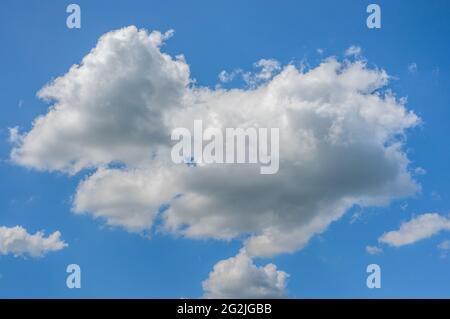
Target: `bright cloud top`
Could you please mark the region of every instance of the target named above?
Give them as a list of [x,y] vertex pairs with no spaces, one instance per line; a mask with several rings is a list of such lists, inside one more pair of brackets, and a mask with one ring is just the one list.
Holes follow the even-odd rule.
[[221,298],[225,299],[234,298],[282,298],[287,296],[285,291],[286,281],[289,275],[283,271],[279,271],[275,265],[269,264],[259,267],[254,264],[252,259],[242,250],[239,254],[234,257],[220,261],[215,265],[207,280],[203,282],[204,293],[206,298]]
[[407,222],[402,223],[399,229],[385,233],[379,238],[379,242],[396,247],[412,244],[416,242],[433,236],[444,230],[450,230],[450,219],[444,216],[442,216],[436,213],[426,213],[416,217]]
[[42,257],[46,252],[61,250],[68,245],[60,239],[61,234],[58,230],[47,237],[41,231],[34,234],[29,234],[22,226],[17,226],[9,228],[2,226],[0,228],[0,254],[4,255],[8,254],[12,254],[15,256],[21,256]]
[[33,130],[22,136],[14,135],[14,140],[20,145],[12,151],[11,156],[16,163],[36,169],[75,173],[84,168],[95,167],[117,161],[133,165],[149,157],[149,152],[165,141],[168,129],[164,124],[164,114],[174,107],[179,107],[189,78],[188,66],[181,60],[174,60],[169,56],[160,52],[159,47],[171,32],[162,35],[159,31],[148,34],[144,31],[138,32],[133,26],[101,37],[97,45],[82,61],[81,65],[73,65],[67,74],[56,79],[38,92],[38,97],[55,103],[46,115],[36,118],[33,123]]
[[[246,252],[252,256],[269,256],[302,248],[312,236],[325,230],[330,223],[338,219],[352,206],[384,205],[393,199],[414,194],[419,188],[411,175],[407,156],[403,149],[407,130],[417,125],[420,119],[405,107],[405,100],[397,98],[386,89],[389,78],[384,70],[371,69],[361,60],[341,62],[333,58],[326,59],[317,67],[304,71],[291,64],[282,67],[276,60],[263,59],[256,64],[260,71],[246,76],[251,86],[241,89],[213,89],[193,85],[188,65],[182,56],[173,57],[161,52],[161,45],[172,33],[163,34],[129,27],[104,34],[94,49],[64,75],[45,86],[37,95],[54,103],[47,113],[34,120],[32,129],[24,134],[13,128],[11,139],[16,143],[10,157],[18,164],[35,169],[75,173],[87,168],[94,168],[94,172],[81,182],[74,198],[73,211],[105,219],[107,223],[135,232],[151,229],[156,224],[165,231],[193,238],[230,239],[245,235]],[[248,164],[187,166],[173,164],[170,157],[172,128],[183,127],[192,130],[194,120],[202,120],[205,128],[247,127],[280,128],[280,168],[277,174],[261,177],[258,165]]]

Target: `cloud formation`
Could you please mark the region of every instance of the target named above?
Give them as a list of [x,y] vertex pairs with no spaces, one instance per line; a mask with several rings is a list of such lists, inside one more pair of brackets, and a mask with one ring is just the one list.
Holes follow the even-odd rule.
[[61,234],[58,230],[46,237],[43,232],[37,232],[33,235],[28,233],[24,228],[20,226],[10,227],[0,226],[0,254],[4,255],[11,254],[15,256],[21,256],[42,257],[46,252],[61,250],[68,245],[60,239]]
[[105,218],[108,224],[112,226],[122,226],[133,232],[138,232],[151,228],[154,219],[161,208],[172,199],[172,191],[175,186],[170,184],[170,180],[174,178],[165,168],[159,167],[152,167],[152,169],[142,170],[131,170],[109,169],[100,168],[95,173],[88,177],[79,184],[73,206],[73,211],[78,214],[89,213],[98,218]]
[[96,167],[114,162],[122,162],[133,166],[138,165],[144,159],[148,159],[161,143],[165,143],[168,129],[164,124],[165,113],[174,107],[179,107],[189,78],[188,67],[181,58],[173,59],[159,50],[163,40],[169,37],[171,32],[164,34],[157,32],[148,33],[131,27],[108,33],[100,38],[95,48],[84,57],[80,65],[73,65],[67,73],[51,82],[38,92],[38,97],[54,103],[46,114],[35,119],[31,131],[21,136],[15,135],[16,146],[11,153],[12,160],[21,165],[34,169],[75,173],[85,168]]
[[450,219],[444,216],[442,216],[436,213],[426,213],[416,217],[407,222],[402,223],[399,229],[385,233],[379,238],[379,242],[396,247],[412,244],[416,242],[433,236],[444,230],[450,230]]
[[382,253],[383,251],[382,249],[376,246],[366,246],[366,252],[370,255],[378,255]]
[[357,57],[361,55],[362,51],[361,47],[353,45],[352,44],[345,52],[345,56],[352,56]]
[[269,264],[259,267],[254,264],[252,260],[242,249],[237,256],[217,262],[208,278],[203,283],[204,296],[207,298],[221,298],[225,299],[236,298],[282,298],[287,296],[285,291],[286,281],[289,275],[283,271],[279,271],[275,265]]
[[[192,238],[230,239],[244,236],[247,253],[252,256],[269,256],[302,248],[312,236],[321,232],[353,206],[387,205],[392,199],[412,195],[420,188],[412,178],[407,155],[403,150],[407,130],[417,125],[421,120],[386,88],[390,76],[383,70],[369,68],[364,61],[340,61],[331,57],[310,70],[299,69],[291,64],[284,66],[274,60],[261,60],[257,65],[259,72],[249,75],[251,86],[241,89],[215,89],[195,86],[190,77],[189,66],[181,55],[174,58],[160,51],[164,41],[171,35],[128,27],[102,35],[97,45],[81,62],[43,88],[38,95],[53,103],[48,112],[35,120],[29,132],[21,133],[16,129],[12,129],[14,143],[11,158],[17,164],[41,170],[58,171],[72,174],[91,167],[94,171],[81,182],[74,197],[73,212],[87,213],[133,232],[151,229],[156,224],[165,231]],[[247,127],[280,128],[280,171],[273,175],[259,175],[259,165],[247,164],[220,165],[210,164],[193,167],[173,164],[170,158],[172,128],[183,127],[193,130],[193,120],[202,120],[205,128]]]

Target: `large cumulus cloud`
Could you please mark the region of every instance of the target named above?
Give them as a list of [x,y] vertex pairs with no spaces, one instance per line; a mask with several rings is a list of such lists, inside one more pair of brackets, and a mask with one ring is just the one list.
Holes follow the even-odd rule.
[[56,170],[74,173],[86,167],[95,167],[116,161],[120,161],[132,165],[137,165],[144,159],[149,158],[159,145],[165,142],[168,128],[164,124],[163,115],[171,108],[180,106],[185,87],[189,80],[189,70],[182,58],[174,59],[160,52],[159,48],[165,38],[169,37],[171,33],[152,32],[138,31],[134,26],[114,32],[110,32],[100,38],[96,47],[84,57],[80,65],[73,65],[65,75],[57,78],[38,92],[38,97],[54,103],[46,114],[35,119],[33,123],[33,129],[25,135],[13,137],[19,145],[12,152],[11,157],[17,163],[25,166],[43,170]]
[[[330,57],[311,70],[301,70],[293,65],[277,66],[268,73],[247,75],[259,80],[248,88],[236,89],[197,87],[190,78],[188,65],[181,55],[175,58],[161,52],[162,43],[169,35],[129,27],[105,34],[94,49],[77,65],[42,89],[38,95],[54,102],[47,114],[37,117],[30,132],[20,133],[13,129],[15,146],[10,157],[18,164],[37,169],[74,173],[86,168],[95,168],[94,172],[83,180],[76,192],[73,211],[104,218],[109,224],[121,226],[130,231],[140,231],[151,228],[155,221],[166,231],[194,238],[245,238],[246,252],[251,256],[271,256],[278,253],[294,251],[304,246],[312,236],[325,230],[330,223],[338,219],[352,206],[384,205],[393,199],[413,194],[419,189],[409,171],[409,160],[403,150],[407,131],[419,123],[419,118],[405,107],[405,102],[386,89],[390,78],[384,70],[369,68],[363,60],[342,61]],[[173,164],[170,157],[172,128],[183,127],[193,129],[193,120],[203,120],[204,127],[257,127],[280,128],[280,170],[275,175],[259,175],[259,165],[249,164],[220,165],[208,164],[191,167]],[[124,164],[118,169],[116,163]]]

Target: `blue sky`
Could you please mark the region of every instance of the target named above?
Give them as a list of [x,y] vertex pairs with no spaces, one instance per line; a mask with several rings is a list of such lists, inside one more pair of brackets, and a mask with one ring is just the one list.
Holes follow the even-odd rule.
[[[47,235],[59,229],[68,247],[39,258],[0,255],[0,297],[117,297],[160,298],[199,297],[203,293],[201,284],[218,261],[235,255],[242,245],[240,240],[222,241],[211,239],[196,240],[158,232],[148,239],[121,229],[108,227],[102,220],[71,213],[74,192],[87,171],[71,176],[58,172],[43,172],[16,165],[9,160],[12,147],[8,140],[8,128],[18,126],[24,131],[30,131],[33,119],[46,112],[49,105],[36,97],[36,93],[50,80],[66,73],[71,65],[79,62],[96,44],[99,37],[107,32],[130,25],[151,30],[176,30],[161,50],[171,55],[183,53],[198,86],[215,87],[221,70],[251,69],[253,63],[263,58],[279,60],[283,65],[295,61],[304,61],[311,67],[317,66],[324,57],[335,56],[342,58],[346,49],[352,45],[360,46],[369,66],[383,68],[393,77],[388,86],[399,96],[408,98],[407,108],[420,116],[423,124],[408,131],[405,151],[413,164],[426,170],[426,174],[414,177],[422,189],[417,195],[393,201],[386,207],[353,208],[321,234],[313,237],[303,250],[268,258],[255,258],[255,264],[262,265],[271,262],[290,275],[287,282],[287,295],[294,298],[329,297],[450,297],[450,257],[443,257],[438,245],[450,237],[445,231],[410,245],[399,247],[384,247],[381,255],[371,255],[365,252],[366,245],[376,245],[377,238],[386,231],[398,229],[400,223],[423,213],[434,212],[444,216],[449,213],[450,152],[448,145],[450,110],[450,44],[448,40],[450,5],[447,1],[377,1],[382,10],[382,29],[370,30],[365,26],[367,1],[279,1],[264,5],[258,1],[77,1],[82,11],[82,29],[67,29],[65,9],[69,1],[3,1],[0,11],[0,86],[1,113],[0,121],[0,226],[21,225],[31,233],[44,229]],[[382,289],[366,288],[366,265],[377,262],[382,268]],[[80,264],[82,271],[82,289],[66,288],[66,266],[72,263]],[[353,213],[360,213],[360,218],[352,223]],[[413,64],[418,68],[413,72],[407,67]],[[324,49],[322,56],[316,49]]]

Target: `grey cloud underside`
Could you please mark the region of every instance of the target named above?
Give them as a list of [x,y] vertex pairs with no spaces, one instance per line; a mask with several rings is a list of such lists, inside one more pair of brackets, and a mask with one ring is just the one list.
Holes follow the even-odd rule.
[[[371,69],[362,61],[338,61],[331,57],[312,70],[302,71],[291,64],[253,77],[265,80],[249,89],[212,89],[193,85],[189,73],[189,68],[183,57],[173,58],[161,52],[161,46],[168,35],[129,27],[105,34],[94,49],[77,65],[40,91],[39,96],[54,101],[49,112],[35,120],[30,132],[14,135],[15,146],[10,157],[18,164],[36,169],[75,173],[87,168],[97,169],[80,183],[75,195],[73,209],[75,213],[86,213],[105,219],[107,223],[136,232],[151,228],[158,217],[163,230],[194,238],[213,238],[228,239],[246,235],[245,248],[249,255],[266,256],[297,250],[304,246],[312,236],[325,230],[330,223],[338,219],[353,205],[383,205],[396,198],[414,194],[419,188],[409,172],[409,161],[403,149],[407,130],[419,124],[419,118],[405,107],[405,101],[384,90],[390,77],[383,70]],[[183,127],[192,129],[194,120],[202,119],[204,127],[275,127],[280,129],[280,171],[273,175],[259,175],[259,165],[248,164],[220,165],[215,164],[199,166],[195,168],[173,164],[170,158],[172,128]],[[123,162],[124,168],[111,168],[110,163]],[[163,213],[159,208],[163,204],[171,204]]]

